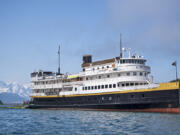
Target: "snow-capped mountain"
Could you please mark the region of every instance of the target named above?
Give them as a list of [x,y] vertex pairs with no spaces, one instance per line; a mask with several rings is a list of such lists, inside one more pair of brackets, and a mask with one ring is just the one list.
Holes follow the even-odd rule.
[[21,102],[29,99],[29,96],[31,92],[30,85],[31,84],[20,84],[16,82],[6,82],[0,81],[0,100],[3,100],[1,101],[6,100],[3,102],[8,102],[13,101],[11,102],[16,102],[17,99],[17,102]]

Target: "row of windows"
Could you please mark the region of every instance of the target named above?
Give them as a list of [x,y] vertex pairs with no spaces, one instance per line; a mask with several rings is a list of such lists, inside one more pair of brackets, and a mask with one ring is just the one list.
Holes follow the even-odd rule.
[[52,92],[59,92],[63,89],[45,89],[47,90],[41,89],[43,90],[39,89],[34,90],[35,93],[39,93]]
[[[126,73],[120,73],[115,76],[121,77],[119,76],[147,76],[147,73],[146,72],[142,73],[144,72],[128,72]],[[99,79],[104,78],[109,78],[113,75],[108,75],[104,76],[103,77],[101,76],[96,77]],[[86,80],[91,80],[94,78],[90,77],[86,77]]]
[[48,84],[52,84],[61,83],[63,81],[59,80],[53,80],[51,81],[44,81],[38,82],[34,82],[35,85],[41,85]]
[[[111,67],[109,66],[104,66],[100,69],[109,69]],[[101,67],[97,67],[96,70],[99,70],[100,68]],[[84,71],[87,69],[83,68],[83,72]],[[94,71],[95,69],[96,68],[91,69]]]
[[144,64],[146,62],[143,60],[139,60],[131,59],[128,59],[124,60],[120,60],[121,65],[122,64],[126,64],[124,63],[128,64],[126,63],[133,64]]
[[116,88],[116,84],[110,84],[108,85],[107,83],[106,85],[102,85],[94,86],[88,86],[81,88],[84,90],[95,90],[93,89],[97,90],[95,89],[101,89],[112,88]]
[[149,83],[140,83],[129,82],[125,83],[111,84],[102,85],[94,86],[88,86],[82,87],[82,90],[91,90],[104,89],[111,88],[122,87],[135,86],[142,85],[146,85]]

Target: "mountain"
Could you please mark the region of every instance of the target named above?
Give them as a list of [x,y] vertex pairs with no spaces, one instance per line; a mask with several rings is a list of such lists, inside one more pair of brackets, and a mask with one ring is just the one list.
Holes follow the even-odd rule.
[[20,84],[16,82],[8,82],[0,81],[0,100],[4,103],[22,103],[24,101],[29,100],[29,96],[31,92],[30,85],[31,84]]

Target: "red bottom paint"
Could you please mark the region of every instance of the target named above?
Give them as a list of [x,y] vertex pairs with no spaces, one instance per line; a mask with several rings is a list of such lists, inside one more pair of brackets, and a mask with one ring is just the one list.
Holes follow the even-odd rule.
[[162,113],[176,113],[174,114],[180,113],[180,108],[156,108],[140,109],[98,109],[82,108],[44,108],[42,109],[55,110],[77,110],[92,111],[114,111],[129,112],[147,112]]

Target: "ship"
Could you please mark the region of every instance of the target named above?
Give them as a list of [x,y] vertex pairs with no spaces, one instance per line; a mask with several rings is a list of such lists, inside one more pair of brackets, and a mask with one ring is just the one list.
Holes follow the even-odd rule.
[[[31,72],[31,86],[32,92],[30,96],[31,100],[29,103],[28,108],[37,109],[61,109],[86,110],[109,111],[119,111],[142,112],[153,112],[176,113],[180,113],[180,85],[178,79],[174,81],[170,82],[160,83],[155,83],[152,75],[151,74],[151,67],[146,64],[147,60],[143,56],[136,54],[131,54],[131,48],[122,48],[122,43],[120,39],[120,54],[118,57],[97,61],[92,61],[92,55],[83,55],[82,64],[82,71],[76,74],[70,74],[68,73],[64,74],[60,72],[60,47],[58,51],[59,63],[58,72],[46,71],[40,70],[37,72]],[[73,64],[69,66],[73,66]]]

